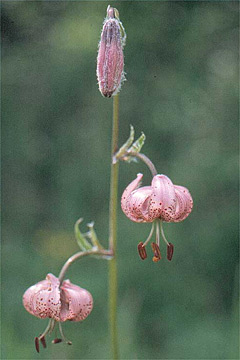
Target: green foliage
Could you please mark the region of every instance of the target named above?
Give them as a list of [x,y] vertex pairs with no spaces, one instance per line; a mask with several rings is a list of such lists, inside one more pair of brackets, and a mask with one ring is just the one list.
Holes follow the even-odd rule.
[[80,231],[79,226],[83,220],[82,218],[75,223],[74,230],[76,239],[79,246],[82,251],[92,250],[92,246],[87,240],[85,234],[84,234]]
[[124,160],[129,162],[134,161],[136,162],[136,157],[128,154],[132,153],[136,153],[135,154],[140,152],[144,144],[146,138],[144,133],[142,133],[140,137],[133,143],[134,139],[135,132],[133,127],[134,126],[130,125],[130,133],[129,137],[126,142],[122,145],[113,158],[113,163],[115,163],[120,159]]
[[[164,224],[164,230],[168,240],[174,244],[175,252],[171,264],[166,260],[165,246],[161,243],[162,260],[158,264],[152,263],[149,249],[148,259],[142,262],[137,255],[137,243],[146,239],[150,229],[148,225],[132,223],[122,214],[119,204],[118,228],[119,302],[118,307],[121,359],[238,359],[238,128],[238,2],[169,2],[123,1],[115,3],[128,36],[124,50],[125,60],[126,82],[120,93],[120,145],[128,136],[130,124],[148,136],[143,150],[155,164],[159,172],[168,175],[174,183],[186,186],[191,191],[194,201],[193,213],[181,224]],[[2,148],[3,200],[4,210],[2,220],[2,359],[39,359],[39,354],[35,353],[33,339],[43,331],[47,321],[37,319],[26,312],[21,303],[22,295],[26,288],[44,278],[49,271],[57,276],[65,260],[79,249],[74,238],[73,225],[81,215],[86,222],[94,220],[97,234],[107,248],[112,106],[112,100],[102,98],[97,87],[96,72],[97,46],[108,3],[84,1],[2,1]],[[92,314],[82,323],[65,323],[64,328],[66,335],[73,343],[71,347],[63,344],[51,345],[47,338],[48,348],[40,353],[40,359],[105,359],[110,357],[108,338],[107,287],[108,262],[85,258],[70,267],[67,276],[72,282],[88,289],[93,295],[95,305]],[[119,196],[138,172],[144,173],[144,184],[148,185],[151,180],[148,169],[142,162],[134,164],[121,163]]]

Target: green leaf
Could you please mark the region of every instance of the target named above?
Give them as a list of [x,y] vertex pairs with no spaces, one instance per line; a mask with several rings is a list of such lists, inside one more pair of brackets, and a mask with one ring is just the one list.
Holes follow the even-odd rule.
[[121,34],[121,39],[122,47],[124,47],[126,43],[126,33],[124,28],[120,20],[119,22]]
[[89,227],[89,233],[88,231],[87,235],[90,239],[94,247],[95,247],[100,250],[103,249],[103,248],[100,243],[97,237],[97,235],[94,229],[94,222],[92,222],[86,225]]
[[146,137],[144,133],[142,132],[141,136],[137,139],[129,149],[128,152],[132,152],[139,153],[141,150],[144,144]]
[[127,152],[129,147],[131,146],[134,140],[134,129],[132,125],[130,125],[130,134],[128,139],[127,140],[118,151],[115,155],[114,158],[114,163],[118,161],[117,160],[125,155],[126,155]]
[[81,218],[75,223],[74,230],[76,239],[78,244],[81,249],[81,250],[85,251],[90,250],[92,249],[92,245],[87,241],[84,235],[85,234],[82,234],[79,228],[80,223],[84,220]]

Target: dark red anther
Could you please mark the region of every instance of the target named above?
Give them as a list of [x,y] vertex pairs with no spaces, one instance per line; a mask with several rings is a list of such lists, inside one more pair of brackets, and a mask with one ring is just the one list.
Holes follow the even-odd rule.
[[138,251],[139,255],[143,261],[144,260],[147,258],[147,254],[144,244],[143,246],[143,242],[140,242],[138,245]]
[[170,243],[169,244],[167,247],[167,258],[170,262],[172,259],[174,249],[174,245]]
[[44,335],[42,338],[40,334],[39,338],[44,348],[46,348],[46,343]]
[[39,353],[39,338],[37,337],[35,337],[35,347],[37,352]]
[[62,341],[63,340],[59,338],[57,338],[53,340],[52,341],[53,344],[61,343]]
[[159,246],[155,243],[151,243],[152,249],[154,254],[153,261],[155,262],[159,262],[157,261],[161,260],[161,254]]

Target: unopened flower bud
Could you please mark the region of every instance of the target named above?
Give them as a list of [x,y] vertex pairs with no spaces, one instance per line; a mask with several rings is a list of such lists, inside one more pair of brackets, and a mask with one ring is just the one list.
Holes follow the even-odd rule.
[[107,16],[104,22],[100,40],[97,61],[97,74],[99,89],[102,95],[106,97],[110,97],[117,94],[121,87],[121,82],[125,80],[123,68],[124,68],[124,60],[123,49],[126,37],[124,29],[119,19],[117,9],[108,6],[107,11]]

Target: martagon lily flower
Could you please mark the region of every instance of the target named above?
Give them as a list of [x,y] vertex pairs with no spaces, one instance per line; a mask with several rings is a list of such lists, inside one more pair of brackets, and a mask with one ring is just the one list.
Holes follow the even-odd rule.
[[135,180],[130,183],[123,193],[121,200],[121,206],[123,211],[128,218],[135,222],[142,223],[152,223],[152,227],[149,235],[146,241],[138,243],[138,249],[140,257],[144,260],[147,256],[145,247],[152,237],[156,223],[156,242],[151,244],[154,254],[153,261],[157,262],[161,259],[161,255],[159,245],[160,241],[159,224],[163,240],[167,243],[167,259],[171,261],[173,253],[173,245],[168,242],[163,231],[162,222],[179,222],[185,220],[192,211],[193,201],[190,193],[187,188],[173,184],[171,180],[165,175],[155,175],[152,180],[151,186],[139,187],[143,176],[140,172]]
[[46,279],[39,282],[26,290],[23,296],[23,304],[26,310],[31,314],[39,318],[51,318],[46,329],[40,336],[35,338],[35,344],[37,352],[39,352],[39,340],[45,348],[46,347],[45,336],[53,331],[54,327],[58,322],[60,333],[62,338],[53,339],[53,343],[58,343],[64,341],[70,345],[73,344],[65,338],[62,330],[61,323],[67,320],[74,321],[82,321],[89,315],[93,307],[93,301],[92,296],[88,291],[73,284],[69,280],[65,280],[61,285],[58,278],[49,273],[46,277]]

